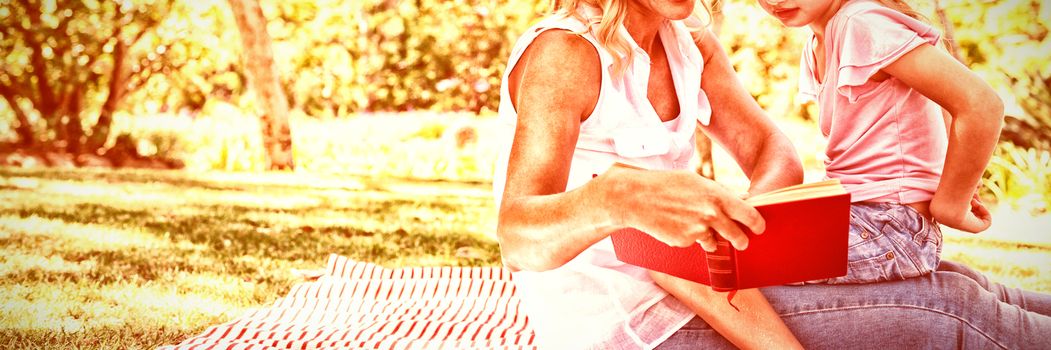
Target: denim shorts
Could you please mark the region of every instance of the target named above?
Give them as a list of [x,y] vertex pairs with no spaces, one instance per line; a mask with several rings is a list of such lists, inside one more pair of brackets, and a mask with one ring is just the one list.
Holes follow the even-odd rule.
[[848,270],[846,275],[825,280],[808,282],[834,284],[865,283],[898,280],[925,275],[935,270],[939,264],[942,242],[942,235],[939,225],[907,205],[895,203],[871,203],[861,202],[851,204],[851,211],[848,245]]

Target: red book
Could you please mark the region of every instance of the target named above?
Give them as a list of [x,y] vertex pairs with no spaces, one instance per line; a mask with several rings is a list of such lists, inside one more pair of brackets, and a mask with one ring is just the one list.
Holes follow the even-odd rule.
[[707,253],[697,244],[683,248],[669,246],[636,229],[623,229],[612,234],[612,240],[617,258],[624,262],[711,286],[718,291],[754,288],[842,276],[846,274],[850,197],[836,180],[794,186],[749,198],[747,202],[755,207],[766,221],[766,231],[757,236],[741,224],[742,229],[749,237],[748,247],[742,251],[737,250],[719,236],[717,252]]

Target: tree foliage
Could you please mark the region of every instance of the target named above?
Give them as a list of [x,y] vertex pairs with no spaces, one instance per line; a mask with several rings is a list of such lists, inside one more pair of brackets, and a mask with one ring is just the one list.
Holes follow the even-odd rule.
[[775,19],[764,12],[752,0],[732,0],[725,3],[722,8],[724,19],[721,27],[720,40],[730,56],[730,60],[746,88],[763,108],[774,118],[794,117],[811,120],[812,116],[810,109],[795,103],[794,96],[798,90],[797,81],[799,58],[804,39],[810,34],[806,29],[786,29]]
[[[262,107],[247,91],[243,55],[233,14],[225,0],[96,0],[80,1],[0,0],[0,119],[25,140],[73,149],[116,139],[108,131],[110,120],[180,110],[189,115],[208,114],[209,104],[228,103],[251,116],[262,113]],[[546,12],[550,0],[262,0],[280,82],[294,115],[328,118],[382,111],[492,112],[498,107],[500,78],[515,39]],[[1003,138],[1024,147],[1049,148],[1051,117],[1051,72],[1048,67],[1051,6],[1036,0],[987,1],[939,0],[944,17],[937,15],[930,2],[911,1],[938,26],[952,25],[961,59],[999,90],[1008,102],[1010,119]],[[723,0],[720,38],[749,93],[775,118],[813,119],[814,107],[795,104],[799,54],[808,29],[786,29],[750,0]]]
[[1002,139],[1026,148],[1033,147],[1045,150],[1051,150],[1051,49],[1051,4],[1033,0],[1024,0],[989,2],[954,0],[947,3],[946,13],[956,28],[958,44],[962,49],[966,61],[974,69],[984,74],[984,78],[1002,90],[1008,99],[1007,121]]
[[0,69],[0,94],[16,118],[15,127],[23,144],[29,145],[42,141],[75,153],[82,151],[95,152],[107,141],[113,114],[128,94],[139,89],[157,73],[165,69],[170,61],[164,59],[166,48],[153,33],[171,8],[171,0],[111,1],[65,1],[3,0],[0,9],[0,52],[4,52]]
[[543,10],[547,1],[537,0],[498,1],[494,0],[341,1],[337,0],[303,1],[265,2],[264,9],[271,21],[271,33],[274,37],[279,64],[287,77],[286,88],[291,94],[294,106],[311,115],[339,115],[362,111],[400,111],[425,109],[447,111],[476,111],[495,110],[502,69],[514,40]]

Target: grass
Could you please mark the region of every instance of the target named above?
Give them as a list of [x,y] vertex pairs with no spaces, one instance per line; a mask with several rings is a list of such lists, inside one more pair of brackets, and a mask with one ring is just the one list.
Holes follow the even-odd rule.
[[[0,348],[137,349],[177,343],[211,325],[222,323],[254,307],[264,307],[284,294],[301,279],[292,271],[322,269],[328,254],[335,253],[388,266],[499,265],[499,248],[492,238],[495,216],[487,184],[279,173],[202,173],[116,170],[33,170],[0,167]],[[1051,240],[1013,239],[1010,232],[976,236],[949,232],[944,256],[965,262],[1010,285],[1051,293]],[[1010,224],[995,229],[1011,232]]]
[[266,305],[284,294],[299,280],[293,269],[322,269],[328,254],[335,253],[392,266],[459,265],[497,265],[499,260],[497,243],[491,237],[494,217],[488,186],[461,183],[383,180],[361,177],[329,177],[283,174],[193,174],[176,172],[0,169],[0,348],[147,348],[176,343],[214,324],[225,322],[249,308]]

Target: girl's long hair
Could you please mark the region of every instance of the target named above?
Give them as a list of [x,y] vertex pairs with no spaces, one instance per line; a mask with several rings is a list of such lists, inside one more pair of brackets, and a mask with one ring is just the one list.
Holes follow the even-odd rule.
[[[902,13],[914,19],[930,24],[931,22],[928,18],[913,8],[904,0],[876,0],[877,2],[886,7]],[[951,47],[950,39],[943,36],[939,43],[943,49],[947,49]]]
[[[613,70],[615,75],[622,75],[632,61],[631,47],[628,41],[617,32],[623,27],[627,8],[629,0],[552,0],[552,11],[559,15],[575,18],[585,24],[588,31],[594,30],[596,39],[601,45],[613,57]],[[701,37],[697,33],[704,29],[710,21],[705,21],[701,18],[711,18],[711,11],[706,1],[697,1],[700,6],[695,6],[693,21],[689,18],[685,20],[691,32],[695,32],[694,39]],[[600,11],[598,16],[588,17],[578,9],[582,4],[596,8]],[[701,9],[706,13],[708,17],[702,17]]]
[[875,0],[880,4],[891,9],[898,11],[914,19],[925,22],[929,22],[929,20],[919,12],[914,9],[904,0]]

